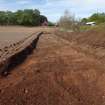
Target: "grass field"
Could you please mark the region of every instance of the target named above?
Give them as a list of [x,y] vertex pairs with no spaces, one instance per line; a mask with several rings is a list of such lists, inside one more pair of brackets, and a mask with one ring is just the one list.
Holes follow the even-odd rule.
[[104,31],[105,27],[105,23],[101,23],[101,24],[93,26],[88,26],[86,25],[80,26],[80,31],[87,31],[91,30]]

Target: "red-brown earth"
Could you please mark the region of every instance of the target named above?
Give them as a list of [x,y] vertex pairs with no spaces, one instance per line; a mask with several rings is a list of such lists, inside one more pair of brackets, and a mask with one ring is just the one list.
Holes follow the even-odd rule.
[[44,30],[44,34],[40,37],[37,48],[35,49],[31,55],[29,55],[27,59],[21,64],[12,70],[10,74],[6,77],[1,77],[0,80],[0,105],[105,105],[105,68],[104,63],[103,63],[98,59],[92,56],[81,51],[76,50],[76,48],[71,45],[71,42],[58,36],[52,31],[54,29],[41,29]]

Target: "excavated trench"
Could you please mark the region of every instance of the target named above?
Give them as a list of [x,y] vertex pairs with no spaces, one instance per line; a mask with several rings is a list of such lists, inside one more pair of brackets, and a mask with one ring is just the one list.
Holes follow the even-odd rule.
[[0,75],[3,76],[7,76],[13,68],[14,68],[20,64],[24,62],[24,61],[28,56],[28,55],[32,54],[33,50],[36,49],[38,41],[39,41],[39,39],[43,33],[44,32],[42,32],[35,34],[33,37],[33,34],[30,38],[29,40],[29,38],[21,44],[21,47],[20,45],[18,51],[10,55],[4,60],[5,59],[1,60],[0,65]]
[[[105,105],[105,69],[103,68],[103,64],[98,61],[97,59],[93,58],[90,56],[78,51],[74,49],[73,48],[69,42],[53,34],[46,34],[44,33],[42,37],[41,34],[31,39],[35,40],[30,42],[28,39],[29,44],[22,50],[12,56],[7,62],[8,65],[6,70],[3,74],[3,75],[7,74],[7,70],[9,72],[13,69],[12,73],[5,78],[0,78],[0,105]],[[32,51],[36,48],[37,46],[37,50]],[[37,45],[38,42],[38,47]],[[23,49],[24,45],[22,48]]]

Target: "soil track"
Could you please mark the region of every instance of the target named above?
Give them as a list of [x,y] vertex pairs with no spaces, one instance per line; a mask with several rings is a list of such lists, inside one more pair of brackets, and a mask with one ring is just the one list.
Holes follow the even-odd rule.
[[9,75],[5,78],[0,78],[0,105],[105,105],[105,70],[104,66],[97,59],[93,58],[92,59],[89,55],[87,56],[83,53],[77,51],[71,47],[70,42],[59,37],[53,34],[46,33],[41,36],[41,37],[38,43],[36,50],[26,59],[24,63],[23,63],[12,71],[10,75]]

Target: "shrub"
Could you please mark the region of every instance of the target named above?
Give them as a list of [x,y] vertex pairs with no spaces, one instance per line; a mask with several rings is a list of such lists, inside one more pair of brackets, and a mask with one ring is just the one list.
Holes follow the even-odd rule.
[[62,15],[59,21],[59,26],[64,29],[66,30],[79,31],[79,22],[77,22],[74,16],[74,15],[71,14],[67,11],[65,11],[63,17]]

